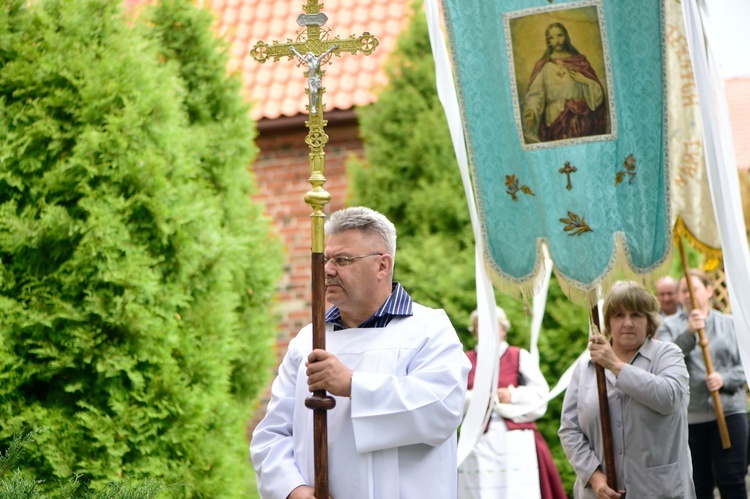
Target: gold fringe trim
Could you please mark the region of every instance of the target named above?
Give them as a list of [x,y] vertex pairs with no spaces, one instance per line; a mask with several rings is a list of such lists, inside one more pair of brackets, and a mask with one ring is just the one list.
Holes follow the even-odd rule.
[[[635,281],[645,288],[650,289],[658,278],[667,275],[672,263],[672,256],[673,246],[670,244],[662,258],[649,268],[643,269],[634,268],[624,234],[617,232],[615,236],[614,250],[606,270],[593,283],[581,283],[559,272],[556,266],[553,271],[563,292],[573,303],[590,308],[596,305],[599,300],[604,298],[609,290],[615,282],[623,280]],[[542,245],[547,245],[545,240],[539,239],[537,243],[537,254],[535,268],[527,278],[511,280],[497,272],[497,267],[485,256],[485,262],[493,283],[498,291],[517,299],[522,299],[527,305],[541,288],[546,272]],[[550,256],[554,262],[554,255],[550,249]]]
[[519,279],[512,279],[500,272],[498,267],[494,263],[486,247],[485,250],[485,267],[496,290],[517,300],[522,300],[523,304],[529,309],[531,309],[532,299],[542,288],[546,274],[546,269],[543,246],[546,244],[542,238],[537,240],[536,262],[533,270],[529,276],[525,276]]
[[707,259],[718,262],[723,259],[722,249],[709,246],[698,239],[687,226],[684,220],[678,215],[673,231],[673,236],[676,238],[682,236],[684,236],[693,247],[707,258]]
[[706,259],[703,264],[703,270],[707,272],[712,272],[716,271],[719,267],[723,265],[722,260],[718,258],[711,257]]

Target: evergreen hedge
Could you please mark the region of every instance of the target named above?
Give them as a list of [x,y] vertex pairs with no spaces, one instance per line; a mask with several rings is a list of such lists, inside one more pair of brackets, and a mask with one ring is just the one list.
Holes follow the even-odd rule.
[[138,482],[127,480],[110,481],[103,489],[98,491],[92,490],[80,482],[78,476],[71,477],[67,482],[59,483],[55,489],[51,491],[44,492],[40,486],[44,483],[19,470],[16,466],[21,460],[24,453],[24,447],[34,440],[34,436],[45,430],[40,428],[25,434],[18,434],[14,435],[7,450],[0,455],[0,499],[70,499],[74,498],[85,499],[154,499],[178,485],[169,486],[158,480],[148,478]]
[[[446,310],[466,347],[473,348],[475,341],[468,329],[470,312],[476,307],[474,243],[468,209],[443,110],[437,96],[434,67],[425,18],[419,1],[412,5],[416,13],[401,37],[387,65],[389,84],[379,91],[377,102],[358,110],[365,150],[365,161],[352,160],[347,164],[352,183],[350,204],[369,206],[387,215],[398,228],[399,240],[395,276],[418,302]],[[539,345],[542,371],[552,385],[586,347],[588,311],[569,302],[553,279],[551,286]],[[561,396],[550,402],[548,412],[537,423],[551,449],[568,491],[572,490],[574,474],[564,455],[557,436],[562,400]],[[530,319],[527,305],[499,293],[496,300],[506,311],[512,324],[507,340],[512,344],[528,348]]]
[[255,155],[254,128],[241,98],[239,79],[225,75],[226,49],[210,35],[211,16],[185,0],[168,0],[146,11],[142,20],[125,19],[118,0],[7,0],[0,9],[0,199],[0,447],[8,447],[13,434],[46,426],[19,464],[44,487],[79,474],[79,479],[97,489],[120,477],[150,478],[183,484],[178,495],[210,498],[245,497],[249,472],[245,425],[273,359],[274,319],[268,311],[281,270],[280,248],[259,208],[249,200],[255,185],[247,169]]

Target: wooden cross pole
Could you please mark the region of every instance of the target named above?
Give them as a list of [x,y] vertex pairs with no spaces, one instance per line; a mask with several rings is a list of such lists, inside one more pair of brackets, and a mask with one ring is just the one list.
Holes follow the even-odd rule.
[[[313,349],[325,349],[324,224],[325,216],[322,210],[332,197],[324,188],[325,155],[324,148],[329,138],[324,131],[327,121],[322,118],[324,107],[321,96],[326,92],[321,82],[325,72],[322,68],[330,59],[332,55],[340,56],[341,52],[371,54],[379,42],[368,31],[358,37],[354,35],[344,40],[337,36],[333,39],[321,38],[329,33],[320,29],[328,20],[317,0],[308,0],[303,7],[304,13],[297,18],[297,22],[303,29],[298,35],[297,40],[287,39],[286,44],[273,41],[271,46],[260,40],[251,50],[251,55],[262,64],[272,57],[277,62],[281,57],[296,58],[308,68],[304,74],[307,78],[307,86],[309,119],[305,123],[309,130],[305,140],[310,150],[309,154],[311,175],[308,180],[313,188],[305,194],[304,201],[312,207],[312,246],[311,265]],[[336,401],[323,390],[317,390],[305,401],[305,405],[313,411],[315,470],[315,498],[329,498],[328,473],[327,411],[334,407]]]

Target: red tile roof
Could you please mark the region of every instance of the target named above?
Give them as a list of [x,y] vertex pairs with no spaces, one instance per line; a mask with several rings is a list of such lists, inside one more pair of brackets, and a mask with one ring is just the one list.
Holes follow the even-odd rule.
[[737,164],[738,168],[750,169],[750,77],[742,77],[729,79],[725,81],[725,89],[729,110],[729,114],[735,150]]
[[[229,71],[238,71],[243,79],[247,95],[252,104],[251,116],[256,119],[266,118],[270,119],[304,113],[308,99],[305,93],[306,81],[303,74],[305,68],[290,60],[283,58],[276,62],[269,60],[262,64],[253,59],[249,52],[260,39],[270,45],[275,40],[281,42],[295,38],[301,27],[295,21],[303,11],[304,0],[198,0],[198,4],[211,10],[217,22],[218,33],[230,43]],[[380,41],[376,49],[370,56],[346,54],[331,59],[333,64],[326,66],[323,84],[326,89],[324,100],[328,111],[335,109],[344,110],[371,103],[376,99],[372,89],[387,82],[383,66],[385,58],[395,47],[397,35],[405,28],[410,10],[410,0],[329,0],[320,4],[328,19],[323,29],[330,29],[331,39],[337,35],[343,38],[369,32]]]

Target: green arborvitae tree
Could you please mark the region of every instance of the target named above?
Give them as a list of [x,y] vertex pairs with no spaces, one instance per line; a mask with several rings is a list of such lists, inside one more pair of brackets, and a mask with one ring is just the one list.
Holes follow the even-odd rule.
[[42,482],[21,471],[17,466],[21,460],[24,453],[24,446],[33,444],[34,437],[46,429],[38,428],[25,434],[14,434],[11,440],[9,448],[0,454],[0,498],[7,499],[155,499],[171,489],[182,485],[167,485],[160,481],[150,478],[139,481],[125,480],[120,479],[107,483],[100,491],[93,490],[83,484],[77,475],[72,477],[66,482],[62,482],[53,490],[42,490]]
[[[476,307],[474,244],[468,209],[443,110],[437,96],[434,67],[425,18],[418,1],[414,6],[416,14],[400,38],[387,66],[390,83],[380,92],[376,103],[358,110],[365,149],[365,161],[351,161],[348,166],[352,184],[350,204],[369,206],[387,215],[397,227],[399,236],[395,275],[417,302],[445,309],[467,348],[474,346],[474,340],[468,330],[468,315]],[[586,347],[588,311],[569,302],[553,279],[539,345],[542,372],[552,384]],[[564,455],[557,436],[562,400],[562,395],[551,402],[547,414],[537,424],[550,446],[567,488],[572,491],[574,474]],[[530,319],[525,305],[505,295],[497,295],[498,304],[505,309],[512,324],[507,338],[511,344],[528,347]]]
[[[267,312],[281,274],[281,241],[270,237],[269,224],[260,205],[252,203],[250,197],[256,187],[246,168],[255,159],[256,149],[253,140],[256,134],[254,123],[249,119],[249,110],[242,98],[242,85],[240,77],[226,77],[227,47],[216,39],[211,28],[213,20],[207,11],[196,9],[191,0],[163,0],[147,19],[168,61],[175,63],[186,88],[185,105],[204,179],[208,184],[221,211],[222,257],[233,263],[217,282],[234,300],[232,312],[223,316],[232,322],[222,327],[238,332],[241,340],[232,353],[232,392],[249,401],[256,398],[265,386],[276,358],[272,348],[275,338],[276,318]],[[215,319],[201,310],[214,308],[214,290],[201,289],[189,316],[182,317],[193,322],[198,329],[216,329]]]
[[210,35],[211,16],[193,7],[188,0],[167,2],[148,11],[145,23],[124,19],[119,0],[43,1],[7,0],[0,9],[0,201],[0,447],[6,446],[13,434],[38,427],[50,427],[25,454],[20,465],[46,487],[80,474],[81,481],[98,490],[119,477],[147,477],[185,485],[174,490],[179,496],[215,498],[245,497],[248,468],[245,423],[272,359],[273,320],[268,311],[281,265],[277,242],[269,238],[270,226],[250,200],[254,182],[246,170],[254,155],[254,128],[240,97],[238,80],[226,76],[224,50]]

